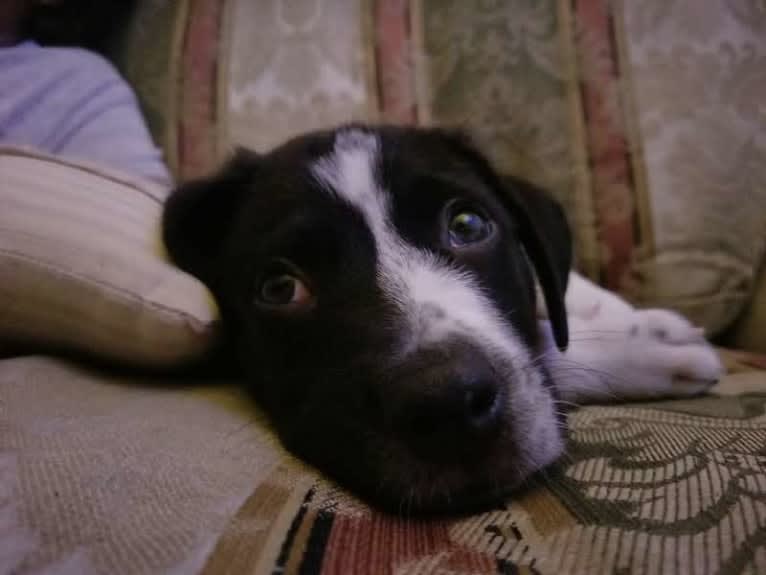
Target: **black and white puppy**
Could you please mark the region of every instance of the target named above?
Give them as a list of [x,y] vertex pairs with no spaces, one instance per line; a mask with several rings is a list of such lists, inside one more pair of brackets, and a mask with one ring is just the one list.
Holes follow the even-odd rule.
[[[558,205],[524,182],[501,179],[482,155],[461,135],[433,129],[350,126],[297,137],[264,156],[241,150],[215,176],[181,186],[167,202],[163,236],[174,262],[209,285],[220,306],[226,333],[256,397],[288,448],[371,501],[393,508],[445,509],[483,505],[497,500],[563,454],[565,430],[562,406],[590,401],[695,394],[717,380],[722,366],[698,330],[674,313],[658,310],[640,311],[570,271],[572,249],[566,221]],[[537,284],[546,304],[538,306]]]

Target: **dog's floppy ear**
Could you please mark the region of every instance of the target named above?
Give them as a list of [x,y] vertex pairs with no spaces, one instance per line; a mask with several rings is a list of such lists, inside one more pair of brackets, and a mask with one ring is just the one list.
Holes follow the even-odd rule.
[[520,240],[533,267],[542,290],[557,346],[563,351],[568,345],[568,325],[564,297],[568,277],[572,261],[572,245],[570,233],[563,211],[557,202],[541,190],[530,184],[515,178],[500,178],[483,154],[463,135],[459,133],[447,135],[454,149],[477,169],[485,182],[491,186],[518,224]]
[[526,207],[527,211],[542,239],[548,247],[553,260],[554,267],[560,279],[562,288],[566,289],[569,273],[573,264],[573,243],[570,227],[561,204],[548,193],[527,181],[511,176],[502,176],[502,182],[507,193],[515,193]]
[[246,194],[258,162],[258,155],[245,149],[238,149],[232,158],[213,175],[180,185],[171,195],[164,206],[162,225],[163,240],[171,258],[178,267],[199,278],[210,287],[216,282],[217,265],[230,225]]

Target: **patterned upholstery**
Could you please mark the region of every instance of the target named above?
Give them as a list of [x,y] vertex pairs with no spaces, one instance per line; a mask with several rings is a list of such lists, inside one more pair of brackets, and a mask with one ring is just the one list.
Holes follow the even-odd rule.
[[[766,367],[766,358],[728,354],[729,377],[715,390],[719,397],[580,409],[570,417],[571,433],[567,459],[506,504],[486,513],[459,518],[408,519],[405,506],[398,517],[376,513],[298,465],[286,462],[251,494],[216,544],[203,573],[241,573],[256,565],[264,571],[327,573],[650,573],[761,573],[766,567],[766,372],[753,372],[754,366]],[[247,525],[268,524],[267,534],[254,545]]]
[[685,0],[628,3],[602,0],[509,0],[474,3],[455,0],[346,0],[310,1],[186,0],[176,3],[142,1],[120,61],[142,97],[157,138],[165,145],[174,170],[182,179],[206,173],[238,144],[264,151],[297,133],[356,119],[457,126],[468,129],[500,168],[548,187],[565,205],[577,238],[577,263],[582,272],[641,304],[676,308],[715,334],[732,324],[749,300],[766,246],[766,136],[762,95],[766,89],[766,18],[750,0],[715,0],[701,8]]
[[[185,179],[208,171],[237,144],[263,150],[296,133],[353,119],[462,126],[470,129],[500,168],[546,185],[566,205],[576,236],[579,269],[639,302],[674,306],[716,333],[732,322],[747,302],[766,243],[764,116],[766,16],[753,0],[610,2],[603,0],[315,0],[179,0],[142,0],[118,61],[139,92],[156,137],[165,147],[176,175]],[[340,573],[766,573],[766,361],[762,357],[728,353],[729,374],[712,395],[690,400],[582,408],[572,413],[569,458],[499,508],[471,516],[418,519],[375,512],[284,452],[257,413],[232,390],[159,390],[45,358],[3,360],[0,371],[0,473],[9,489],[0,491],[0,508],[14,542],[11,554],[0,554],[0,570],[27,572],[49,567],[75,572]]]
[[518,573],[571,574],[616,573],[666,574],[707,573],[762,573],[766,571],[766,358],[727,353],[728,374],[709,396],[690,400],[588,407],[572,413],[569,456],[556,468],[495,509],[473,515],[411,518],[405,505],[394,516],[369,509],[285,452],[259,413],[234,386],[180,388],[43,357],[0,359],[0,573],[204,573],[208,574],[313,573],[335,574]]

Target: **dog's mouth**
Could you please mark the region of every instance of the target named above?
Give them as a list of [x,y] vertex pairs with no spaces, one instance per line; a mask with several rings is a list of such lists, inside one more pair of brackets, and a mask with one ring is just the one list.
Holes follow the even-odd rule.
[[467,515],[494,510],[504,510],[509,501],[537,487],[549,484],[552,477],[556,476],[560,467],[559,460],[557,459],[538,469],[522,479],[505,483],[489,483],[473,485],[447,496],[442,495],[426,499],[415,498],[411,500],[405,497],[383,504],[383,508],[389,512],[404,516],[416,514],[421,517],[439,517],[444,516]]
[[564,448],[564,421],[558,417],[554,391],[541,367],[463,344],[449,349],[414,357],[397,369],[390,364],[382,372],[377,361],[344,369],[343,376],[324,369],[298,408],[294,405],[273,419],[287,448],[371,504],[390,512],[427,514],[481,510],[501,503],[537,472],[557,460]]
[[517,493],[524,490],[527,484],[525,481],[517,484],[495,485],[479,485],[456,492],[449,495],[443,494],[437,496],[425,497],[412,493],[395,498],[371,499],[371,503],[386,512],[401,516],[437,517],[445,515],[467,515],[490,510],[503,508],[506,502]]
[[509,445],[504,452],[499,445],[498,448],[486,451],[483,457],[474,457],[469,460],[443,461],[436,463],[404,457],[402,462],[389,461],[389,469],[382,470],[381,474],[390,478],[395,475],[400,481],[389,482],[367,481],[358,486],[341,478],[341,482],[352,488],[357,487],[362,498],[386,511],[400,515],[433,515],[474,513],[504,506],[508,499],[523,490],[544,481],[547,469],[557,463],[560,452],[554,454],[544,462],[537,462],[533,465]]
[[[535,417],[504,419],[497,430],[484,438],[471,440],[451,449],[455,436],[446,435],[442,439],[443,446],[437,451],[438,435],[419,445],[406,434],[383,432],[361,426],[358,420],[325,422],[321,435],[314,431],[309,438],[299,433],[284,438],[288,448],[365,501],[384,511],[400,515],[428,515],[472,513],[503,505],[515,493],[533,482],[540,472],[556,462],[563,451],[564,433],[562,425],[537,427],[530,423]],[[512,408],[509,413],[514,416],[519,412]],[[527,407],[527,415],[535,416]]]

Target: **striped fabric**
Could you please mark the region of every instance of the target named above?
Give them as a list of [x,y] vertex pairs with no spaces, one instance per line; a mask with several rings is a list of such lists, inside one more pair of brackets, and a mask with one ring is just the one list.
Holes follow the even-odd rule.
[[201,573],[208,575],[310,574],[394,575],[527,573],[554,574],[754,574],[766,572],[766,357],[727,355],[729,373],[709,396],[694,399],[585,408],[572,413],[568,456],[532,486],[493,508],[472,515],[414,518],[404,509],[394,516],[371,509],[286,453],[261,415],[234,386],[161,389],[51,358],[0,359],[0,572],[21,574],[47,572],[130,574],[155,573]]
[[[305,481],[310,472],[299,466],[291,470],[288,463],[253,492],[221,536],[202,573],[321,573],[325,574],[368,573],[424,574],[429,573],[550,573],[555,574],[638,573],[654,574],[719,573],[763,573],[766,566],[766,371],[754,371],[755,366],[766,368],[764,358],[727,355],[730,373],[715,391],[720,397],[581,409],[572,415],[568,456],[559,466],[514,499],[488,512],[459,518],[414,519],[377,513],[322,480]],[[244,524],[269,525],[259,545],[248,546],[249,536]],[[285,514],[293,519],[286,528]]]
[[216,313],[211,298],[199,282],[177,270],[162,257],[158,234],[158,225],[165,189],[95,168],[22,150],[8,148],[0,150],[0,341],[41,345],[149,366],[168,366],[197,357],[211,344]]
[[175,174],[184,179],[206,173],[238,144],[263,152],[296,134],[353,120],[381,121],[405,124],[461,126],[470,132],[501,171],[531,180],[551,192],[563,203],[574,233],[577,264],[582,273],[644,306],[673,308],[717,336],[746,308],[766,249],[766,193],[763,186],[766,149],[761,107],[766,46],[766,22],[752,3],[717,0],[706,3],[702,13],[692,4],[654,0],[638,3],[597,0],[509,0],[476,3],[459,0],[335,0],[315,1],[185,0],[172,3],[142,0],[123,66],[145,105],[157,140],[162,142]]

